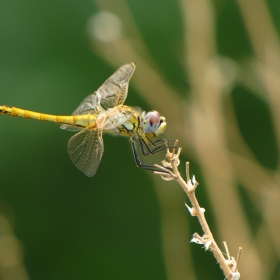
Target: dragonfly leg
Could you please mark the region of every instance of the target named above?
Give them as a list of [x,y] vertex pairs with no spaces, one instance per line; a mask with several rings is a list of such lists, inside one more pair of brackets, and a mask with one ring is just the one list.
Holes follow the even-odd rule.
[[146,137],[153,146],[157,146],[161,144],[168,143],[173,141],[174,142],[177,140],[173,139],[159,139],[155,141],[153,141],[146,136]]
[[132,138],[131,141],[133,153],[137,167],[148,170],[152,171],[156,171],[167,174],[173,177],[175,177],[174,176],[171,171],[167,170],[163,170],[153,165],[147,164],[145,164],[141,163],[137,149],[135,141]]
[[[139,143],[141,148],[142,154],[146,156],[146,155],[153,154],[160,152],[166,149],[167,148],[172,148],[175,146],[171,145],[170,147],[169,142],[176,140],[170,139],[160,139],[154,142],[152,142],[148,137],[147,139],[153,147],[156,147],[153,149],[151,149],[148,144],[144,141],[140,135],[139,134],[138,140],[139,138]],[[145,149],[146,147],[146,151]]]

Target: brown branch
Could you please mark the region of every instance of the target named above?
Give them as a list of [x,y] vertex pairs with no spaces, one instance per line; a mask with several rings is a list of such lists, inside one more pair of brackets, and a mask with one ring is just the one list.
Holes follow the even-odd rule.
[[[239,261],[242,248],[240,246],[238,253],[237,261],[229,255],[229,251],[225,242],[224,241],[224,245],[226,249],[227,255],[227,259],[226,259],[215,241],[211,231],[204,215],[205,209],[201,208],[195,195],[195,190],[198,185],[198,183],[195,178],[195,176],[190,177],[189,168],[189,162],[186,163],[186,181],[182,178],[177,168],[180,162],[179,157],[181,151],[181,147],[177,149],[178,140],[177,140],[171,152],[168,147],[166,157],[169,161],[162,161],[162,166],[154,165],[162,170],[162,172],[155,172],[155,174],[159,174],[165,180],[174,180],[179,183],[187,195],[192,205],[192,208],[186,205],[189,211],[192,216],[197,216],[202,228],[204,235],[201,237],[195,232],[191,241],[203,245],[206,250],[211,250],[213,254],[217,260],[224,274],[228,278],[226,279],[235,280],[239,279],[240,274],[237,270],[238,263]],[[171,167],[172,173],[170,170]]]

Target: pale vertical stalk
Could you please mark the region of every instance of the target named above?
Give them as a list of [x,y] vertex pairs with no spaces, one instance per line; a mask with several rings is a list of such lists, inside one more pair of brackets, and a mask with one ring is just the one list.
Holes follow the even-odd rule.
[[[266,3],[266,1],[260,0],[237,0],[246,27],[256,56],[260,63],[259,71],[266,88],[270,106],[273,114],[274,128],[277,136],[278,146],[278,150],[280,153],[280,127],[279,123],[280,117],[280,96],[279,92],[280,84],[280,46],[279,39]],[[280,154],[278,156],[280,159]]]
[[[278,148],[278,159],[280,158],[280,96],[279,92],[280,84],[280,42],[278,33],[273,23],[272,16],[266,1],[258,0],[238,0],[239,7],[255,54],[259,64],[257,68],[261,80],[264,84],[266,91],[266,97],[272,113],[273,122],[277,140]],[[280,222],[278,217],[279,209],[279,202],[277,198],[280,195],[278,191],[280,182],[279,172],[274,172],[273,178],[266,181],[263,186],[261,198],[263,207],[262,212],[264,216],[264,222],[270,235],[265,235],[261,234],[257,246],[262,247],[263,242],[271,244],[267,240],[270,236],[273,243],[269,253],[265,247],[266,254],[270,258],[264,258],[264,263],[267,268],[271,268],[267,271],[273,271],[277,264],[272,256],[273,252],[277,253],[278,262],[280,257],[280,251],[279,234]],[[278,171],[280,166],[280,162],[278,161]]]
[[[221,100],[223,88],[221,87],[223,77],[215,58],[216,52],[215,39],[214,13],[210,1],[204,0],[199,1],[187,0],[180,0],[181,10],[184,20],[186,60],[185,64],[189,77],[192,88],[193,103],[190,112],[189,118],[193,125],[194,129],[193,134],[188,137],[193,137],[192,141],[207,182],[208,193],[212,203],[218,227],[222,237],[226,239],[231,247],[237,247],[241,245],[248,251],[240,266],[244,279],[263,279],[263,273],[261,263],[258,254],[251,241],[252,237],[242,209],[242,205],[235,187],[234,172],[228,152],[225,136],[225,128],[223,110]],[[237,237],[238,232],[243,232]]]

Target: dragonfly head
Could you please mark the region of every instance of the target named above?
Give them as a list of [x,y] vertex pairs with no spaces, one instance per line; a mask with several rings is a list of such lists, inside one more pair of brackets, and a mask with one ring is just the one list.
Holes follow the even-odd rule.
[[142,124],[141,126],[143,131],[147,136],[152,137],[156,137],[160,134],[163,133],[166,127],[166,121],[165,117],[161,116],[157,111],[151,111],[147,113],[143,112],[142,115]]

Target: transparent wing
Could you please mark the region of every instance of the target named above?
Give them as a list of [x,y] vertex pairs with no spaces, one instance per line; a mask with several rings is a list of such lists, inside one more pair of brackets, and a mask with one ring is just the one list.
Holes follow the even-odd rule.
[[96,95],[96,93],[92,93],[86,97],[72,114],[73,115],[79,115],[94,114],[98,113],[99,107],[98,107],[100,104]]
[[[96,114],[99,112],[104,111],[104,110],[100,105],[99,99],[97,98],[96,93],[93,93],[86,97],[72,114],[73,115],[81,115],[92,114]],[[64,124],[59,127],[62,129],[70,131],[79,131],[83,129],[78,127],[66,124]]]
[[[123,104],[127,96],[129,83],[131,77],[136,67],[135,63],[131,62],[120,67],[113,75],[108,78],[96,92],[87,96],[73,113],[73,115],[97,114],[105,110],[100,106],[100,102],[105,108],[112,108],[118,105]],[[65,124],[64,124],[60,128],[65,130],[74,131],[78,131],[82,129],[80,128]]]
[[110,77],[109,77],[97,91],[97,96],[100,96],[100,101],[106,108],[110,108],[123,104],[127,96],[129,83],[131,77],[136,67],[135,63],[131,62],[122,66]]
[[78,127],[66,124],[64,124],[60,126],[61,129],[70,131],[74,132],[79,131],[85,128],[81,127]]
[[68,152],[73,162],[78,169],[83,172],[86,176],[91,177],[95,175],[100,163],[103,154],[104,148],[102,136],[102,130],[95,129],[91,129],[88,127],[71,137],[68,143]]

